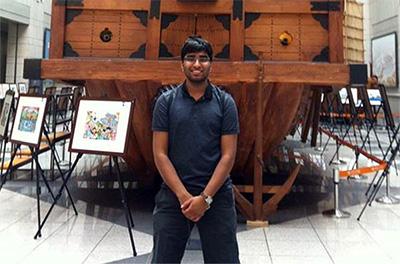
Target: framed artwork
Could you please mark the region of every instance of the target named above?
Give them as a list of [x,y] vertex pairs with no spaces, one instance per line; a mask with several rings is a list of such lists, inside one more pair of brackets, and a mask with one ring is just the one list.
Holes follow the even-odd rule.
[[14,92],[14,96],[17,97],[19,96],[17,84],[10,84],[9,87],[10,85],[10,90]]
[[14,92],[10,90],[8,92],[7,90],[5,97],[4,96],[3,106],[1,110],[0,117],[0,138],[2,139],[6,137],[7,135],[8,125],[10,113],[13,106],[14,98]]
[[[339,92],[340,97],[341,99],[341,103],[344,104],[349,104],[349,100],[347,90],[346,88],[342,88]],[[351,88],[351,91],[352,95],[355,105],[359,104],[358,103],[358,93],[357,88]]]
[[28,90],[26,83],[21,83],[23,82],[19,83],[18,84],[18,90],[20,94],[27,94]]
[[0,92],[0,98],[4,98],[6,93],[10,88],[10,85],[7,83],[3,83],[2,85],[1,83]]
[[368,98],[370,102],[371,106],[377,106],[381,105],[382,99],[380,92],[378,89],[367,89]]
[[372,39],[372,73],[378,76],[379,82],[387,87],[398,87],[397,58],[397,37],[396,33],[391,33],[386,35],[385,35]]
[[47,108],[47,97],[22,95],[19,98],[17,106],[13,125],[11,133],[11,142],[18,144],[22,144],[37,147],[39,146],[42,132],[44,119]]
[[127,138],[128,137],[134,102],[133,101],[109,100],[90,98],[82,98],[79,102],[77,112],[73,126],[72,135],[69,148],[72,152],[106,155],[121,156],[126,152]]

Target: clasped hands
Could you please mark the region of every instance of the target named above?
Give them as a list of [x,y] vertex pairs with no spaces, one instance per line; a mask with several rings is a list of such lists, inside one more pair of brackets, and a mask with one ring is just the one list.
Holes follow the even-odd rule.
[[209,205],[205,202],[204,198],[199,195],[200,196],[192,196],[186,199],[185,201],[181,202],[181,210],[185,217],[194,222],[198,222],[207,210]]

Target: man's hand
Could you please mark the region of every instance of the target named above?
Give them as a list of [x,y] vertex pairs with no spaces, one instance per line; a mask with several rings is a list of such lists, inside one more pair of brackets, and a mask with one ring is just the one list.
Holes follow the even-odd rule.
[[203,197],[199,196],[196,196],[191,198],[184,202],[181,206],[182,212],[185,216],[185,217],[194,222],[196,222],[200,220],[200,219],[208,208],[208,206]]

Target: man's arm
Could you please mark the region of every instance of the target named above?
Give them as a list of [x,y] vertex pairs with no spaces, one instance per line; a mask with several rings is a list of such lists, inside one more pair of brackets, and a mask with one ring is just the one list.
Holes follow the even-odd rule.
[[164,181],[170,189],[174,192],[178,199],[181,205],[190,198],[193,196],[188,192],[179,178],[175,169],[168,156],[168,132],[153,131],[153,153],[156,166],[162,177]]
[[[221,158],[218,163],[215,169],[211,178],[203,192],[207,195],[214,196],[226,180],[234,164],[236,154],[237,142],[237,137],[236,133],[231,135],[223,135],[221,138]],[[184,203],[182,205],[183,212],[187,217],[193,221],[198,221],[203,215],[207,209],[204,199],[200,196],[196,196],[189,199]]]

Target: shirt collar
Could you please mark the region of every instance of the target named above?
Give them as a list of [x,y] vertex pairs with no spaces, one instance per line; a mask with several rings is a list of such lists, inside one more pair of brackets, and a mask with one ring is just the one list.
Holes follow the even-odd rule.
[[[199,100],[199,101],[204,100],[208,100],[209,102],[212,98],[212,86],[208,80],[208,84],[207,86],[204,94]],[[193,98],[189,93],[187,89],[186,82],[186,81],[181,84],[184,96],[191,98]]]

